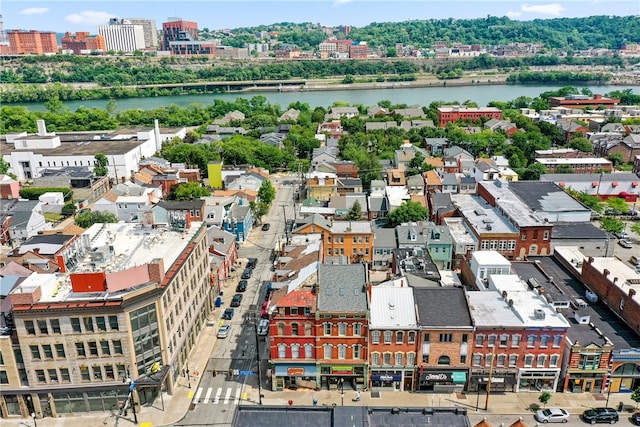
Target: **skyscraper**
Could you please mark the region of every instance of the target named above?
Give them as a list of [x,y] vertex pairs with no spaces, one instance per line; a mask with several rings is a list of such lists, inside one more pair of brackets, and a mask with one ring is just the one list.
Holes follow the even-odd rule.
[[148,49],[158,49],[158,31],[155,20],[151,19],[141,18],[125,18],[130,22],[135,25],[142,25],[144,34],[145,46]]

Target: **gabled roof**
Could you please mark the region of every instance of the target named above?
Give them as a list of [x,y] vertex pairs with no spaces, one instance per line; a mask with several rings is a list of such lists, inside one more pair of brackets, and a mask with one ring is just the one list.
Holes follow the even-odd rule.
[[366,278],[366,264],[333,265],[321,264],[318,268],[318,311],[322,312],[333,313],[349,312],[352,313],[363,313],[367,311]]
[[309,290],[301,290],[294,290],[282,298],[277,303],[278,307],[307,307],[311,308],[311,313],[315,312],[316,308],[316,302],[317,298],[316,295]]
[[293,230],[293,234],[304,228],[310,225],[316,225],[324,229],[329,230],[331,229],[331,222],[321,215],[316,213],[308,217]]

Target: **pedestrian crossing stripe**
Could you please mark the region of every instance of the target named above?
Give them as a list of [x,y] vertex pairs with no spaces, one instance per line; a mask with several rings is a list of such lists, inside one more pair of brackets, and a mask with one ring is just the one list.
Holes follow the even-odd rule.
[[240,400],[247,400],[248,396],[248,393],[242,391],[242,387],[232,388],[226,388],[220,387],[216,388],[210,387],[206,388],[200,387],[194,392],[189,392],[195,403],[199,403],[206,404],[210,403],[215,404],[239,404]]

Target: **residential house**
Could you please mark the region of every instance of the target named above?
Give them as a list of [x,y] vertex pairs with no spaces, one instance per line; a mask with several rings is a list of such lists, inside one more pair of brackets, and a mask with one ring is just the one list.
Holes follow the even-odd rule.
[[510,136],[518,130],[517,126],[513,123],[508,120],[491,119],[484,123],[484,129],[489,129],[495,132],[499,130],[503,132],[508,136]]
[[213,125],[225,125],[232,121],[241,121],[245,119],[245,114],[238,110],[234,110],[224,115],[224,117],[219,119],[214,120]]
[[339,195],[331,197],[328,207],[334,210],[335,218],[339,220],[344,220],[346,216],[351,210],[356,203],[358,203],[360,207],[360,219],[368,218],[367,203],[367,196],[363,193],[349,193],[345,195]]
[[353,193],[362,193],[362,182],[361,178],[337,178],[337,190],[339,195],[345,195]]
[[427,229],[426,232],[427,233],[426,246],[429,252],[431,258],[438,270],[451,270],[453,258],[453,242],[450,230],[446,225],[437,225],[431,221],[426,224]]
[[387,108],[381,107],[378,105],[374,105],[376,106],[372,106],[367,109],[367,115],[370,117],[381,116],[385,116],[389,114],[389,110]]
[[242,242],[246,240],[253,225],[253,220],[254,220],[252,211],[249,205],[241,199],[236,203],[235,203],[227,210],[227,214],[223,221],[223,226],[224,230],[234,234],[237,242]]
[[329,164],[335,169],[335,173],[338,178],[358,178],[358,167],[355,162],[349,161],[339,160],[341,161],[334,161]]
[[412,129],[418,130],[426,127],[431,128],[435,127],[433,120],[419,120],[413,119],[411,120],[404,120],[401,122],[399,127],[408,132]]
[[426,118],[426,115],[422,107],[418,105],[413,105],[413,106],[406,108],[392,110],[392,115],[397,115],[407,119],[414,118]]
[[319,384],[322,389],[341,390],[347,389],[362,390],[368,386],[369,377],[368,366],[369,308],[367,302],[367,266],[362,264],[336,265],[321,264],[318,268],[318,287],[315,342],[319,375]]
[[452,241],[452,270],[459,271],[462,269],[462,265],[467,263],[469,261],[471,254],[479,249],[478,240],[471,229],[466,223],[463,218],[457,217],[442,218],[444,223],[447,227]]
[[415,195],[424,196],[425,192],[425,185],[424,178],[421,174],[418,174],[407,177],[406,182],[407,180],[407,187],[411,196]]
[[281,115],[278,119],[279,122],[288,121],[297,122],[300,112],[300,111],[296,109],[290,108]]
[[331,197],[338,195],[338,187],[337,178],[334,174],[330,174],[314,172],[313,175],[309,176],[306,181],[307,197],[310,198],[314,198],[320,201],[328,202]]
[[446,138],[425,138],[425,145],[431,156],[442,155],[444,151],[449,145],[449,140]]
[[16,199],[20,198],[20,183],[9,176],[4,174],[0,174],[0,199]]
[[390,169],[386,171],[387,177],[387,185],[390,186],[402,186],[402,187],[406,186],[406,181],[405,177],[404,170],[400,169]]
[[579,123],[574,122],[571,120],[564,119],[556,122],[556,126],[560,129],[564,136],[565,141],[568,143],[576,136],[579,135],[585,136],[589,131],[589,129],[583,125]]
[[385,194],[387,199],[388,209],[388,213],[399,207],[407,201],[411,199],[407,189],[405,186],[385,186]]
[[30,200],[14,199],[3,203],[3,207],[1,215],[3,231],[2,236],[2,244],[7,244],[15,246],[36,235],[41,231],[51,228],[51,224],[46,223],[42,208],[43,203],[38,200]]
[[322,146],[324,147],[315,148],[313,149],[311,162],[314,167],[323,163],[331,164],[337,161],[338,153],[337,147],[332,147]]
[[459,194],[475,194],[477,191],[477,183],[475,177],[471,176],[459,176]]
[[[414,287],[428,287],[441,286],[441,276],[437,268],[433,262],[428,251],[423,248],[415,247],[411,249],[396,249],[392,250],[391,270],[390,274],[396,278],[390,281],[396,286],[404,286],[408,285]],[[388,282],[382,282],[379,286],[388,285]]]
[[224,291],[229,286],[228,283],[232,278],[232,272],[234,271],[238,257],[235,235],[216,227],[209,227],[207,231],[209,245],[210,263],[212,274],[215,278],[215,285],[219,291]]
[[331,107],[328,114],[325,117],[325,121],[336,119],[340,119],[343,117],[347,118],[351,118],[355,117],[359,115],[359,111],[357,107],[348,106],[346,107]]
[[636,155],[640,154],[640,133],[636,133],[634,134],[630,134],[620,141],[620,143],[616,145],[607,151],[607,155],[618,153],[622,154],[624,162],[628,163],[632,162]]
[[473,335],[474,327],[464,289],[460,287],[412,288],[418,314],[419,331],[417,339],[418,345],[417,363],[419,367],[416,373],[418,377],[415,386],[415,390],[426,392],[442,393],[463,392],[467,387],[467,383],[470,377],[469,365],[473,348]]
[[375,228],[374,231],[375,238],[374,239],[374,250],[373,261],[371,267],[372,270],[385,271],[390,268],[392,259],[392,253],[394,249],[397,249],[396,230],[392,228]]
[[110,181],[107,176],[96,176],[93,170],[86,166],[63,166],[65,167],[43,169],[40,173],[40,177],[33,178],[33,186],[38,187],[45,187],[68,188],[72,190],[74,199],[81,200],[85,200],[89,203],[93,203],[109,190]]
[[377,391],[411,391],[415,388],[416,366],[416,359],[419,329],[416,313],[413,291],[411,287],[379,286],[370,286],[369,291],[369,310],[370,314],[369,335],[369,366],[370,374],[369,389]]
[[243,127],[239,126],[241,127],[222,126],[219,124],[215,124],[215,120],[213,124],[208,126],[206,130],[207,134],[212,135],[219,135],[222,139],[229,138],[236,134],[243,135],[247,135],[247,130]]
[[499,177],[500,171],[490,160],[486,159],[480,159],[476,162],[473,175],[476,181],[476,182],[480,183],[484,181],[492,181]]
[[431,193],[442,192],[443,188],[442,180],[440,174],[438,174],[436,170],[429,170],[424,173],[425,189],[425,193]]
[[417,153],[421,153],[424,159],[428,158],[428,154],[425,150],[407,142],[403,144],[399,150],[395,150],[395,163],[397,168],[404,171],[408,169],[409,165]]
[[435,193],[427,193],[427,207],[430,213],[430,220],[437,224],[442,224],[443,218],[455,216],[456,212],[456,208],[452,202],[451,193],[433,192]]
[[286,135],[282,133],[273,132],[269,132],[261,135],[259,139],[262,143],[281,149],[284,148],[284,140],[286,139]]
[[368,215],[368,219],[376,221],[384,219],[389,211],[388,206],[388,201],[386,195],[383,193],[375,192],[371,192],[367,199]]
[[392,128],[397,128],[398,126],[396,122],[392,120],[387,121],[377,122],[365,122],[365,132],[367,133],[375,131],[385,131]]
[[457,174],[453,173],[444,173],[442,177],[442,193],[459,193],[459,187]]

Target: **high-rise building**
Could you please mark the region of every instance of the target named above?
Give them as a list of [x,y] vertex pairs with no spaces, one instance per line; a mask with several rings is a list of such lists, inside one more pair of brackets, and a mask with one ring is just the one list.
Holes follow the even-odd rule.
[[7,45],[9,44],[8,40],[4,27],[4,23],[2,15],[0,13],[0,45]]
[[162,49],[166,51],[171,51],[170,42],[178,41],[182,42],[189,41],[193,41],[197,40],[197,22],[185,21],[180,18],[169,17],[168,22],[162,23],[163,31],[163,38]]
[[107,51],[104,37],[101,35],[92,36],[87,32],[76,32],[74,36],[70,32],[66,32],[64,37],[61,40],[63,50],[72,50],[75,55],[90,53],[96,51]]
[[130,22],[135,25],[142,25],[144,34],[145,46],[148,49],[158,49],[158,31],[155,20],[151,19],[139,18],[125,18]]
[[107,50],[121,51],[126,52],[131,52],[145,49],[144,29],[142,25],[132,24],[129,20],[123,19],[112,18],[107,25],[98,26],[98,33],[104,37]]
[[8,32],[11,51],[14,54],[33,54],[42,55],[48,53],[58,53],[58,47],[55,32],[40,32],[36,30],[25,31],[21,30],[12,30]]

